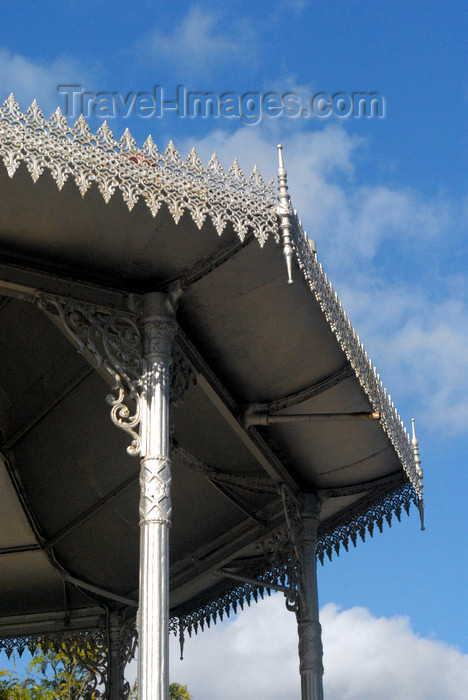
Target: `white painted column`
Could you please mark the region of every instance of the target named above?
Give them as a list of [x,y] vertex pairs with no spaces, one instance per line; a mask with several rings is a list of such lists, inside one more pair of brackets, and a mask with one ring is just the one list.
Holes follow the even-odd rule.
[[316,557],[317,535],[317,528],[319,521],[320,504],[316,495],[311,493],[305,493],[300,496],[301,506],[299,513],[298,534],[296,547],[300,568],[300,591],[297,615],[299,643],[299,652],[302,700],[323,700],[323,666],[322,659],[323,653],[319,615]]
[[171,468],[169,456],[169,389],[172,340],[176,329],[176,324],[166,296],[160,293],[145,294],[142,324],[143,354],[145,367],[142,379],[140,435],[141,441],[140,504],[140,581],[138,635],[138,700],[168,700],[169,692],[168,659],[169,630],[169,530],[171,522]]

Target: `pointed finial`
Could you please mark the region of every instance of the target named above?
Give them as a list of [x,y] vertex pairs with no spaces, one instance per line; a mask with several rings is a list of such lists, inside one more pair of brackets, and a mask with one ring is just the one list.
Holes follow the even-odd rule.
[[420,488],[420,492],[418,495],[418,508],[420,516],[421,524],[421,529],[424,530],[424,504],[422,494],[422,487],[423,471],[421,467],[421,460],[419,456],[418,440],[417,439],[415,429],[415,420],[416,419],[412,418],[412,438],[411,442],[414,458],[416,472],[418,479]]
[[184,628],[184,623],[182,618],[179,618],[179,634],[180,656],[180,660],[183,660],[183,655],[185,639]]
[[279,205],[277,211],[280,218],[280,227],[282,232],[283,246],[283,251],[286,263],[288,275],[288,284],[293,284],[292,273],[292,268],[293,248],[291,242],[291,222],[290,217],[292,212],[290,198],[288,193],[287,176],[287,172],[284,167],[282,148],[281,144],[277,145],[278,151],[278,199]]

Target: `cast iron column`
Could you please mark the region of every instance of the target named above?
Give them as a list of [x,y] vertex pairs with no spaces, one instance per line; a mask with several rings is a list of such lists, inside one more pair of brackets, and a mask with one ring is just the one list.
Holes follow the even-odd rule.
[[138,635],[138,700],[168,700],[169,687],[168,668],[169,617],[169,549],[168,542],[171,519],[171,468],[169,456],[169,372],[171,361],[172,340],[176,329],[176,324],[166,296],[158,292],[145,295],[142,325],[144,368],[142,380],[140,436],[141,440],[140,507],[140,581]]
[[120,700],[124,697],[125,671],[125,664],[121,654],[120,643],[120,630],[118,625],[111,617],[109,636],[108,663],[109,689],[109,700]]
[[300,506],[298,510],[295,531],[295,546],[299,567],[299,596],[297,614],[299,648],[302,700],[323,700],[323,690],[322,679],[323,675],[321,629],[319,621],[319,613],[316,560],[317,528],[319,521],[320,504],[316,495],[312,493],[305,493],[300,495]]

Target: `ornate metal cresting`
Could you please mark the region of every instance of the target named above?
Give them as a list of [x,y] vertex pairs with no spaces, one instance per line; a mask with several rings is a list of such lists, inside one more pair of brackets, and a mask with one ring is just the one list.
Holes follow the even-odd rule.
[[420,463],[416,464],[414,449],[408,434],[391,398],[383,386],[379,376],[344,310],[315,253],[311,251],[308,238],[295,214],[289,216],[291,223],[291,240],[296,253],[296,259],[328,322],[348,360],[355,374],[371,403],[373,412],[379,413],[381,425],[391,441],[417,496],[420,513],[423,513],[423,490],[422,486],[423,472]]
[[296,613],[299,641],[299,653],[302,700],[323,700],[323,687],[322,683],[323,669],[322,658],[323,654],[319,616],[316,562],[317,532],[321,504],[315,493],[301,493],[295,499],[283,489],[283,498],[288,529],[293,547],[295,564],[296,601],[293,606],[288,600],[288,607]]
[[11,178],[23,161],[35,182],[47,168],[60,190],[69,178],[74,179],[83,197],[91,186],[96,185],[107,203],[116,191],[120,192],[129,210],[142,198],[155,217],[163,203],[167,206],[175,222],[187,211],[200,229],[209,216],[219,235],[230,222],[242,241],[250,229],[262,246],[271,234],[279,241],[276,217],[273,183],[265,184],[256,166],[247,180],[236,160],[226,174],[214,153],[206,168],[193,148],[184,163],[171,141],[161,154],[150,135],[140,150],[128,129],[117,142],[105,121],[94,135],[82,115],[71,127],[58,108],[47,122],[35,100],[24,115],[11,94],[0,110],[0,154]]

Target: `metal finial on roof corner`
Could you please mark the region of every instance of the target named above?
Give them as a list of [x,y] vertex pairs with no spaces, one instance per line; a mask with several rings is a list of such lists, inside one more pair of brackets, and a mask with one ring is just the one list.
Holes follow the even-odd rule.
[[424,530],[424,504],[422,494],[422,488],[423,471],[421,467],[421,460],[419,456],[418,440],[417,439],[415,429],[415,420],[416,419],[412,418],[412,436],[411,443],[415,462],[416,472],[418,479],[420,487],[420,494],[418,494],[418,506],[421,522],[421,529]]
[[287,171],[285,171],[282,150],[282,145],[278,145],[278,154],[279,158],[278,173],[278,200],[279,204],[277,210],[278,215],[280,219],[280,226],[282,234],[283,247],[283,251],[286,263],[288,275],[288,284],[293,284],[292,273],[292,268],[293,248],[291,242],[291,231],[292,227],[290,219],[292,212],[290,197],[288,193],[287,176]]

